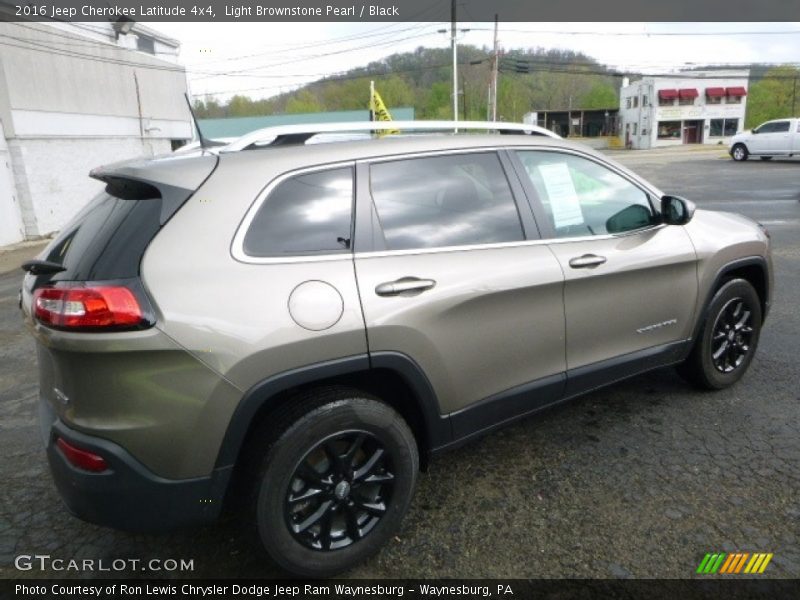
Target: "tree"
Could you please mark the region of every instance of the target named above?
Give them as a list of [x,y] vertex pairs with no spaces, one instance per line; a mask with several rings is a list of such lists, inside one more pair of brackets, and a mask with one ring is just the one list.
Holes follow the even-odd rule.
[[600,109],[618,107],[618,99],[615,89],[609,84],[598,82],[593,85],[586,94],[582,96],[579,105],[581,109]]
[[753,128],[766,120],[796,116],[800,113],[800,68],[786,65],[774,68],[767,71],[762,79],[750,86],[747,104],[745,128]]
[[286,113],[310,113],[323,111],[325,109],[312,92],[306,89],[302,89],[296,93],[293,97],[288,100],[286,104]]

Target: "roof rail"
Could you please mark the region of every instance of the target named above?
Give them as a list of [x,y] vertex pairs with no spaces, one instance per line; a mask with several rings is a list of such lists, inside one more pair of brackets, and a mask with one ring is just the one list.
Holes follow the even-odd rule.
[[219,150],[221,152],[234,152],[254,148],[292,144],[302,144],[317,134],[369,133],[377,131],[423,132],[451,132],[456,133],[460,131],[493,131],[503,134],[524,134],[545,136],[553,138],[561,138],[557,134],[536,125],[515,123],[474,121],[362,121],[356,122],[302,124],[268,127],[245,134]]

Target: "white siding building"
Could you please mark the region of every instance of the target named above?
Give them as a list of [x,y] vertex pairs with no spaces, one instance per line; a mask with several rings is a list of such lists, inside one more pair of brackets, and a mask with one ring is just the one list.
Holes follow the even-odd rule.
[[186,91],[186,72],[177,62],[179,43],[137,23],[128,33],[118,35],[111,23],[66,23],[0,22],[0,246],[58,231],[103,185],[89,178],[87,173],[96,166],[124,159],[170,151],[174,145],[193,136],[190,117],[183,95]]
[[731,136],[743,130],[745,115],[749,71],[745,70],[709,71],[690,71],[662,77],[647,77],[629,84],[625,79],[620,94],[620,134],[626,147],[637,149],[686,144],[711,144],[726,143]]

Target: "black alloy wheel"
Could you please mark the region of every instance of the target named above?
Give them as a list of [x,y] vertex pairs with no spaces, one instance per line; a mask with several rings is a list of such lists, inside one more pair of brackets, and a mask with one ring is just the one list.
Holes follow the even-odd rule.
[[751,349],[751,340],[753,332],[752,319],[752,311],[748,307],[745,300],[737,297],[728,301],[718,315],[713,330],[711,349],[713,365],[722,373],[731,373],[743,363]]
[[285,499],[284,518],[293,536],[306,547],[324,551],[344,548],[363,538],[375,527],[385,514],[391,501],[395,478],[391,466],[391,458],[381,442],[369,432],[354,430],[335,434],[316,445],[298,464],[294,471]]
[[275,562],[289,572],[304,577],[325,578],[338,574],[375,555],[396,533],[413,497],[419,465],[419,457],[416,438],[403,417],[392,407],[366,392],[342,386],[328,386],[308,390],[287,398],[281,408],[264,420],[248,451],[254,471],[241,477],[251,480],[250,513],[261,545]]
[[678,372],[690,382],[703,389],[722,389],[732,385],[744,375],[753,359],[758,345],[762,323],[762,301],[752,284],[745,279],[737,278],[725,282],[714,294],[709,304],[692,349],[686,360],[678,366]]

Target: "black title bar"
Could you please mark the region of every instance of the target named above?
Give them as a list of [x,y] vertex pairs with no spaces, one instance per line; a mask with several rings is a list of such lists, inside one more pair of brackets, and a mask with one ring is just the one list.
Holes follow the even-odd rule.
[[[125,19],[141,21],[233,22],[237,21],[376,22],[396,21],[409,22],[434,22],[450,20],[451,0],[370,0],[366,2],[347,0],[68,0],[42,1],[0,0],[0,20],[73,21],[103,21]],[[458,0],[456,4],[457,20],[462,21],[493,21],[496,13],[502,22],[607,22],[614,21],[637,22],[731,22],[800,21],[800,2],[792,0],[645,0],[492,0]]]

